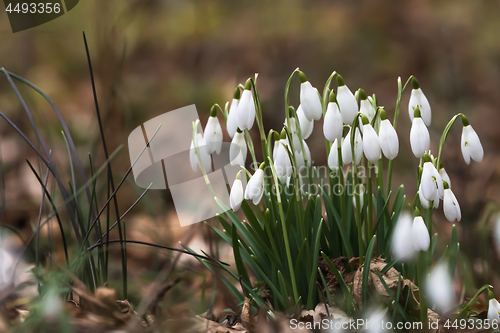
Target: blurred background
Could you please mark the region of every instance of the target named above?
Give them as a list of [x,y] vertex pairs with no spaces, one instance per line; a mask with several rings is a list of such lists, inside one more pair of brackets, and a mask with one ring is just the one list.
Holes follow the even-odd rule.
[[[204,124],[213,103],[224,104],[230,100],[235,86],[257,73],[266,130],[281,128],[284,117],[284,86],[291,72],[297,67],[304,71],[313,85],[321,91],[327,78],[334,70],[342,74],[352,92],[361,87],[369,94],[375,94],[393,120],[398,76],[405,82],[410,75],[416,76],[432,107],[431,148],[436,155],[441,134],[451,116],[464,112],[481,139],[485,150],[484,162],[465,165],[460,150],[461,125],[452,129],[443,153],[443,162],[453,184],[453,190],[462,208],[462,221],[458,224],[461,256],[457,278],[470,294],[486,282],[500,287],[498,276],[499,257],[495,252],[493,231],[496,219],[493,213],[500,199],[500,130],[500,93],[500,1],[332,1],[280,0],[273,1],[111,0],[85,0],[69,13],[56,20],[29,30],[12,34],[5,14],[0,14],[0,66],[33,82],[54,100],[66,121],[87,171],[89,152],[96,168],[105,161],[99,134],[82,34],[86,32],[96,75],[97,89],[109,151],[125,145],[112,163],[116,183],[131,166],[126,146],[129,133],[145,121],[170,110],[195,103]],[[21,230],[21,236],[27,238],[37,222],[42,189],[24,160],[38,165],[36,155],[5,121],[0,120],[0,144],[5,190],[4,222]],[[177,224],[169,191],[150,191],[126,218],[128,238],[169,245],[181,240],[196,249],[205,246],[208,229],[202,224],[181,228]],[[135,302],[161,271],[170,267],[173,260],[168,252],[129,246],[130,301]],[[59,121],[49,105],[30,89],[18,84],[57,162],[70,180],[68,156]],[[408,90],[404,93],[398,127],[400,138],[400,155],[395,163],[394,188],[403,182],[408,201],[412,200],[416,190],[414,181],[417,163],[409,146]],[[210,278],[210,273],[196,268],[196,261],[185,259],[182,268],[193,272],[171,291],[170,305],[185,308],[184,302],[198,303],[191,296],[198,293],[204,280]],[[35,137],[29,121],[4,75],[0,79],[0,110],[31,138]],[[308,142],[316,164],[327,164],[320,120]],[[130,178],[118,195],[121,213],[130,207],[141,193]],[[440,209],[434,214],[441,244],[447,244],[451,226]],[[298,105],[298,79],[291,89],[291,105]],[[20,249],[21,242],[13,238],[6,242],[12,252]],[[119,257],[116,251],[116,280],[120,280]],[[99,196],[107,195],[104,181],[98,188]],[[46,233],[42,246],[53,247]],[[33,262],[33,251],[26,254],[26,261]],[[251,134],[258,138],[255,125]]]

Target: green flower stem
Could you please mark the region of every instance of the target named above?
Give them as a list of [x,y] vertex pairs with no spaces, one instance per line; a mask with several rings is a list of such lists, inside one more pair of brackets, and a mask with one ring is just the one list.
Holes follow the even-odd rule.
[[259,130],[262,148],[263,158],[264,161],[268,160],[267,159],[267,139],[264,130],[262,111],[262,109],[258,92],[257,85],[257,76],[256,74],[255,79],[256,80],[251,80],[251,83],[254,91],[253,95],[256,111],[256,119]]
[[351,141],[352,165],[353,165],[352,173],[353,177],[353,195],[355,196],[356,204],[356,221],[358,232],[358,244],[360,265],[362,265],[364,260],[363,256],[364,252],[362,221],[361,209],[360,204],[360,196],[356,195],[356,191],[358,183],[358,169],[355,158],[355,131],[358,126],[359,128],[359,119],[361,115],[359,112],[354,119],[352,124],[351,131],[351,137],[349,138]]
[[279,184],[275,168],[271,157],[268,157],[268,162],[271,167],[274,181],[277,186],[276,187],[277,198],[280,218],[282,226],[284,239],[285,247],[289,269],[295,303],[296,305],[299,299],[295,277],[295,273],[291,254],[289,241],[288,237],[286,220],[284,214],[283,208],[281,200],[281,195],[280,190],[278,184]]
[[493,289],[493,287],[491,285],[487,284],[480,288],[474,296],[460,312],[457,316],[456,318],[459,319],[465,318],[467,314],[470,310],[472,306],[476,303],[478,297],[485,291],[489,289]]
[[420,312],[421,322],[426,323],[427,321],[427,307],[425,302],[424,293],[425,295],[424,291],[425,285],[424,287],[425,267],[426,267],[425,262],[425,253],[421,252],[418,253],[417,266],[417,272],[419,287],[419,292]]
[[445,128],[442,134],[440,141],[438,156],[437,161],[435,166],[439,171],[439,168],[441,161],[442,152],[444,145],[446,139],[452,127],[458,118],[458,117],[462,117],[464,115],[462,113],[458,113],[451,119]]
[[253,164],[255,167],[255,172],[259,166],[258,162],[257,161],[254,148],[252,139],[248,130],[244,130],[245,137],[247,146],[252,158]]
[[366,231],[367,229],[366,240],[370,239],[372,234],[373,234],[373,215],[372,194],[372,180],[371,173],[372,175],[371,169],[372,163],[368,161],[367,162],[367,169],[368,175],[367,179],[368,187],[367,185],[368,193],[367,191],[368,201],[368,217],[366,221],[367,222],[367,226]]
[[342,225],[344,226],[345,230],[348,230],[348,225],[346,207],[346,201],[345,199],[346,191],[342,189],[344,189],[346,185],[345,184],[343,169],[343,162],[342,157],[341,142],[337,141],[338,159],[339,165],[339,169],[338,167],[337,172],[341,173],[339,175],[339,187],[340,191],[342,191],[345,193],[339,193],[340,198],[341,202],[341,213]]
[[[397,129],[397,123],[399,116],[401,106],[401,102],[402,94],[408,84],[411,80],[412,80],[413,76],[412,74],[408,79],[403,87],[402,88],[401,77],[398,77],[398,82],[397,80],[398,87],[397,100],[395,109],[395,113],[394,117],[393,124],[394,129]],[[392,175],[393,167],[393,160],[390,160],[388,165],[387,182],[387,196],[391,190]]]

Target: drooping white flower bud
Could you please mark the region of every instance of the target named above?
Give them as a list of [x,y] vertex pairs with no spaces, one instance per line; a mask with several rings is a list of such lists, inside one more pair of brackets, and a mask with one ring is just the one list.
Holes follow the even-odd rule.
[[[420,202],[423,208],[427,209],[430,207],[431,203],[432,202],[428,200],[423,197],[422,192],[422,184],[420,184],[418,193]],[[439,207],[439,198],[433,200],[433,208],[436,209]]]
[[237,108],[237,120],[236,125],[242,130],[248,129],[249,131],[252,127],[255,119],[255,110],[256,112],[254,100],[251,90],[251,79],[248,79],[245,85],[245,88],[241,96],[241,98]]
[[363,89],[359,89],[359,93],[360,107],[359,112],[365,115],[368,119],[370,123],[371,123],[375,115],[376,111],[372,105],[365,92]]
[[241,204],[243,200],[243,195],[244,193],[243,186],[240,176],[241,178],[240,173],[238,173],[235,179],[231,188],[230,197],[230,205],[232,210],[235,211],[239,210],[241,206]]
[[339,75],[337,75],[337,82],[338,86],[337,93],[337,99],[341,113],[344,124],[351,125],[358,111],[358,105],[356,99],[354,95],[345,84],[343,78]]
[[239,102],[240,96],[240,91],[239,87],[237,87],[234,92],[233,99],[231,102],[229,110],[228,109],[227,121],[226,125],[228,133],[231,138],[233,138],[236,132],[237,127],[237,110]]
[[296,111],[296,112],[300,126],[302,137],[304,140],[308,138],[309,138],[312,133],[314,125],[314,120],[310,120],[305,116],[304,111],[301,105],[299,105],[299,106]]
[[190,162],[193,172],[197,172],[198,165],[200,166],[198,157],[197,152],[199,152],[200,158],[202,162],[204,168],[207,173],[211,171],[211,166],[212,162],[210,154],[208,152],[208,148],[205,141],[203,137],[200,133],[196,133],[195,140],[191,142],[190,153]]
[[229,153],[230,157],[230,163],[232,166],[237,165],[244,167],[247,157],[247,147],[245,138],[243,132],[238,128],[231,142]]
[[447,265],[443,263],[439,263],[432,271],[429,277],[426,282],[426,295],[429,299],[429,307],[437,311],[444,313],[452,309],[454,303],[453,286],[452,279],[449,273]]
[[343,128],[343,121],[337,104],[335,94],[333,90],[330,94],[329,102],[325,116],[324,121],[323,129],[325,137],[328,141],[332,142],[336,140],[336,139],[341,140],[342,136]]
[[481,162],[484,155],[484,151],[481,143],[477,134],[469,123],[466,117],[462,115],[463,128],[461,140],[461,148],[464,159],[467,164],[470,164],[471,157],[475,162]]
[[495,321],[500,324],[500,304],[495,298],[493,293],[489,290],[488,291],[488,295],[489,299],[488,308],[487,319],[491,321],[489,322]]
[[[343,164],[346,165],[352,162],[351,139],[351,128],[342,142],[342,156]],[[360,163],[363,152],[363,143],[360,132],[358,127],[356,127],[354,141],[354,150],[355,164],[357,165]]]
[[413,123],[414,115],[414,110],[417,106],[420,110],[422,118],[426,126],[430,126],[432,114],[431,113],[431,108],[429,103],[426,97],[420,88],[417,79],[413,77],[412,82],[412,90],[409,102],[408,110],[410,119]]
[[252,200],[253,204],[256,205],[259,203],[262,198],[264,191],[264,173],[262,169],[265,163],[262,163],[260,168],[255,172],[249,180],[247,186],[245,190],[244,197],[247,200]]
[[317,89],[313,87],[306,77],[303,72],[299,71],[299,78],[301,82],[300,91],[300,102],[305,115],[308,120],[319,120],[322,115],[322,107],[321,103],[320,96]]
[[461,220],[461,212],[459,204],[454,194],[446,181],[443,181],[444,187],[444,191],[443,206],[444,214],[448,221],[452,222],[456,220],[459,221]]
[[217,107],[213,106],[210,113],[210,116],[207,122],[204,133],[204,138],[208,149],[208,153],[211,154],[215,153],[220,154],[221,149],[222,145],[223,136],[221,127],[218,119],[216,116],[216,108]]
[[276,173],[281,182],[284,183],[287,177],[291,176],[292,172],[292,165],[290,159],[289,152],[288,154],[289,145],[284,128],[281,134],[280,144],[277,149],[276,157],[274,161],[275,169],[276,169]]
[[[339,163],[338,154],[339,142],[336,138],[331,147],[328,158],[328,165],[330,169],[334,171],[338,169],[339,167]],[[341,143],[343,139],[344,138],[342,138]]]
[[439,170],[439,174],[441,175],[442,179],[442,180],[447,182],[449,187],[451,188],[451,181],[448,174],[447,173],[445,169],[442,165],[442,163],[439,164],[441,164]]
[[427,251],[429,247],[430,243],[430,238],[428,230],[422,217],[417,215],[414,219],[412,227],[412,234],[413,246],[416,251]]
[[430,160],[430,156],[426,154],[424,157],[424,161],[423,170],[421,178],[421,186],[422,196],[426,199],[430,201],[439,200],[439,198],[443,198],[444,192],[443,182],[441,177],[439,173],[434,166]]
[[417,158],[421,158],[425,153],[425,152],[429,150],[430,142],[430,137],[429,132],[420,115],[420,111],[418,107],[416,107],[414,114],[415,115],[413,119],[411,128],[410,133],[410,142],[412,151]]
[[415,250],[412,244],[413,242],[412,228],[413,220],[412,216],[407,212],[403,212],[399,218],[394,228],[391,245],[392,251],[395,258],[402,262],[407,262],[411,260],[415,255]]
[[376,164],[381,156],[381,150],[379,142],[379,138],[372,125],[368,122],[368,118],[364,115],[362,116],[363,126],[363,150],[366,157],[371,163]]
[[399,150],[399,141],[398,136],[396,131],[387,118],[385,110],[381,109],[380,112],[381,121],[379,131],[379,140],[380,146],[384,155],[387,159],[392,160],[397,157]]

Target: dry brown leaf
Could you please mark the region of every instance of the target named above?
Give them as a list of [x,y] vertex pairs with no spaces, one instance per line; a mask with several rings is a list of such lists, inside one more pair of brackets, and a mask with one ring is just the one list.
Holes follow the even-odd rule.
[[244,305],[243,306],[241,316],[241,322],[243,326],[251,331],[255,330],[255,318],[250,305],[251,300],[247,297],[245,297]]

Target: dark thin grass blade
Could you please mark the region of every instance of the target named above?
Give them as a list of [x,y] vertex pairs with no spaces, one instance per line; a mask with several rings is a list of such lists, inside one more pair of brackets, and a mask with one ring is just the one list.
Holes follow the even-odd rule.
[[[81,161],[78,154],[74,143],[70,133],[66,124],[61,114],[55,104],[50,98],[49,96],[45,94],[42,90],[35,85],[29,81],[11,72],[7,73],[12,77],[23,83],[31,88],[41,95],[49,103],[56,114],[65,134],[68,139],[68,141],[76,161],[81,176],[84,183],[88,182],[87,181]],[[87,190],[87,195],[90,199],[90,194]]]
[[[66,261],[67,266],[69,267],[69,259],[66,238],[64,233],[64,229],[62,223],[51,196],[49,192],[41,179],[38,174],[29,161],[30,160],[26,160],[29,166],[39,182],[43,189],[47,198],[49,201],[55,213],[56,219],[57,219],[61,234]],[[39,228],[40,228],[44,225],[40,223],[39,223]],[[36,234],[38,234],[40,229],[36,230]],[[22,253],[24,253],[25,250],[24,250],[19,257],[20,258],[22,257]]]
[[[106,159],[108,159],[109,155],[106,143],[103,126],[98,103],[93,72],[89,49],[85,34],[83,31],[83,36],[84,42],[88,63],[93,94],[99,127],[101,138]],[[120,216],[117,198],[116,196],[115,187],[112,170],[111,164],[108,164],[108,180],[111,186],[111,190],[114,194],[113,197],[116,218],[118,222],[118,232],[120,240],[123,240],[123,233],[120,221]],[[127,296],[127,283],[126,260],[125,255],[124,244],[120,241],[120,247],[122,263],[123,294]]]
[[[211,262],[212,261],[216,261],[221,264],[226,266],[230,265],[226,263],[212,258],[207,256],[201,255],[187,251],[167,246],[151,243],[141,241],[133,240],[127,240],[127,243],[143,245],[147,246],[152,247],[178,252],[185,254],[191,255],[195,257],[207,260]],[[111,239],[109,244],[116,243],[122,242],[118,239]],[[98,246],[91,246],[86,250],[90,251]]]
[[[26,104],[24,100],[12,79],[9,73],[4,69],[0,67],[0,71],[4,72],[6,76],[9,83],[17,96],[23,107],[29,119],[38,141],[42,148],[46,158],[46,161],[44,158],[43,160],[48,162],[48,164],[46,163],[54,177],[55,178],[61,192],[61,195],[66,199],[69,195],[66,189],[63,184],[61,179],[54,165],[48,149],[41,135],[29,109]],[[70,218],[72,222],[74,230],[78,241],[80,238],[80,232],[78,229],[78,224],[75,218],[73,208],[71,202],[68,202],[67,210]]]
[[375,272],[378,276],[390,298],[395,306],[399,311],[406,321],[410,321],[410,319],[406,313],[404,309],[402,309],[400,303],[399,305],[399,300],[396,299],[391,289],[390,289],[380,273],[376,269]]
[[[43,208],[44,205],[46,192],[42,190],[42,195],[40,204],[39,213],[37,224],[36,238],[35,241],[35,267],[39,268],[39,236],[40,226],[42,218]],[[49,172],[49,170],[47,169],[44,181],[42,187],[46,188],[48,180]]]
[[[142,193],[136,201],[123,213],[120,219],[123,219],[139,202],[145,195],[149,190],[151,188],[152,184],[150,184]],[[109,229],[98,238],[99,240],[93,245],[97,245],[101,244],[102,246],[102,241],[104,237],[107,237],[109,232],[117,225],[118,221],[115,221],[114,224],[109,227]],[[98,224],[100,223],[98,219]]]
[[[92,229],[97,222],[97,220],[101,215],[114,197],[115,197],[116,193],[120,188],[128,176],[139,159],[146,149],[150,144],[155,137],[162,125],[161,123],[153,134],[151,138],[145,145],[139,154],[125,174],[111,195],[110,195],[105,203],[98,213],[92,224],[87,231],[85,238],[88,238]],[[108,162],[100,168],[97,174],[99,174]],[[110,157],[111,158],[115,153],[113,153]],[[117,218],[117,223],[119,220]],[[118,147],[121,148],[122,146]]]

